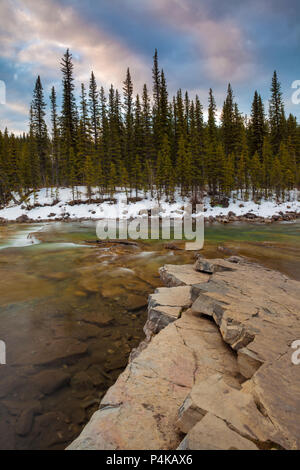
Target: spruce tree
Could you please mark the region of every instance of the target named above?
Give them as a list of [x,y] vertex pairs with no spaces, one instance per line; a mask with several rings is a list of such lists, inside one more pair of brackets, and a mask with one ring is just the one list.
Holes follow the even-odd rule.
[[50,100],[51,106],[51,114],[52,136],[52,170],[53,168],[52,175],[52,185],[60,185],[59,176],[59,172],[60,168],[59,167],[60,163],[59,146],[59,129],[58,125],[57,102],[56,93],[54,85],[51,90]]
[[47,149],[48,143],[47,128],[45,120],[45,112],[46,104],[44,100],[43,89],[41,81],[40,76],[38,76],[33,93],[32,108],[32,124],[32,130],[36,143],[36,148],[39,161],[40,165],[40,172],[43,184],[45,184],[47,173],[49,169],[48,166],[48,156]]
[[77,114],[75,97],[74,92],[74,84],[72,55],[68,48],[61,61],[61,71],[63,75],[62,83],[63,85],[62,112],[61,110],[61,132],[62,144],[61,149],[63,162],[62,163],[62,174],[61,178],[62,182],[67,183],[70,169],[70,155],[71,147],[76,154],[76,137],[77,131],[76,127],[77,121]]
[[89,88],[89,101],[90,117],[91,131],[93,139],[95,149],[97,149],[99,145],[100,125],[100,110],[98,98],[98,94],[97,85],[94,73],[92,72],[91,74]]
[[271,143],[274,155],[277,155],[279,151],[281,141],[283,137],[283,135],[284,105],[283,107],[281,88],[280,82],[278,80],[277,73],[275,70],[272,78],[271,91],[271,98],[269,102],[269,115],[270,131],[270,135]]

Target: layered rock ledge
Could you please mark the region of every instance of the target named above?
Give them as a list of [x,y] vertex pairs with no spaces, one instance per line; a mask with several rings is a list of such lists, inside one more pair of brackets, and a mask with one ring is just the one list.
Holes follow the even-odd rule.
[[149,298],[147,322],[145,326],[146,339],[131,356],[128,366],[103,398],[99,409],[69,449],[139,450],[176,449],[300,449],[300,367],[292,363],[292,343],[300,337],[300,282],[237,257],[226,260],[208,260],[198,257],[195,265],[181,266],[165,265],[159,272],[167,287],[158,289]]

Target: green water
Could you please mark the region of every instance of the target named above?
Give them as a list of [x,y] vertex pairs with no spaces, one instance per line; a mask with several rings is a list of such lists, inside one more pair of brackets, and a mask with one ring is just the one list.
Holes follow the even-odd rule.
[[[193,252],[165,250],[163,241],[139,242],[138,246],[97,246],[84,243],[96,239],[94,222],[58,223],[27,225],[12,225],[0,227],[0,339],[7,343],[7,365],[0,365],[0,449],[62,449],[76,437],[97,407],[107,388],[112,385],[126,364],[130,352],[142,339],[146,313],[147,296],[160,284],[158,268],[164,264],[193,263]],[[226,225],[213,224],[206,227],[204,254],[209,257],[224,257],[231,253],[245,255],[296,279],[300,279],[300,223],[282,223],[269,225],[238,224]]]

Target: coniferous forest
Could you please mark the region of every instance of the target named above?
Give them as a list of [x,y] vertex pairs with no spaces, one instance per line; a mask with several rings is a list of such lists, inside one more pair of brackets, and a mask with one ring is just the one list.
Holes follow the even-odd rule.
[[[271,81],[269,107],[265,110],[260,94],[255,90],[249,118],[240,113],[231,85],[228,86],[220,121],[217,120],[217,110],[212,88],[208,94],[208,118],[206,123],[203,116],[203,105],[197,96],[193,97],[179,89],[174,97],[169,97],[165,73],[159,66],[157,51],[155,51],[152,73],[154,82],[150,88],[145,84],[141,95],[134,95],[134,88],[129,68],[126,73],[122,91],[116,90],[112,84],[107,94],[97,82],[92,71],[88,88],[81,84],[80,99],[76,100],[77,93],[74,82],[74,68],[71,52],[67,50],[60,63],[62,78],[62,89],[56,90],[53,86],[50,97],[50,110],[46,105],[46,99],[40,75],[36,78],[29,114],[29,129],[27,134],[15,136],[6,129],[0,133],[0,205],[7,205],[10,201],[21,202],[42,187],[50,188],[55,196],[60,186],[72,188],[73,200],[80,198],[76,187],[86,185],[87,197],[91,199],[96,188],[99,195],[109,193],[112,198],[117,188],[122,188],[132,195],[143,191],[173,200],[175,188],[184,196],[191,197],[193,201],[200,201],[205,190],[216,204],[236,190],[242,198],[257,200],[275,195],[279,199],[285,199],[287,191],[300,186],[300,127],[294,115],[286,116],[279,80],[275,71]],[[57,103],[58,92],[61,97],[61,107]]]

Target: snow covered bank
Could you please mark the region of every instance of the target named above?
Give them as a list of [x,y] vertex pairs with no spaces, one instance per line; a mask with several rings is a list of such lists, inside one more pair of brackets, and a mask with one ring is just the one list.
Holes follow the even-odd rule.
[[[127,199],[124,191],[117,191],[114,197],[115,201],[111,201],[109,195],[102,195],[101,200],[95,189],[93,198],[98,202],[87,203],[86,191],[83,186],[76,191],[80,193],[81,203],[73,204],[72,191],[68,188],[60,188],[58,192],[42,189],[37,193],[35,199],[32,194],[26,204],[11,204],[0,210],[0,218],[10,221],[14,221],[23,216],[31,221],[39,221],[63,219],[90,219],[94,220],[106,218],[119,218],[130,219],[138,216],[158,206],[158,201],[149,194],[145,197],[141,192],[140,196],[141,200],[133,201],[127,204]],[[290,214],[294,215],[300,213],[300,193],[296,190],[290,192],[285,202],[278,203],[274,196],[273,200],[261,200],[258,204],[252,201],[246,202],[233,195],[229,200],[229,204],[226,208],[219,206],[211,207],[210,199],[207,195],[203,200],[205,218],[231,218],[247,216],[251,219],[250,215],[266,219],[274,217],[280,214]],[[189,198],[183,198],[176,192],[174,204],[161,199],[159,203],[159,216],[164,217],[181,217],[184,213],[184,205],[190,203]]]

